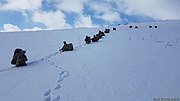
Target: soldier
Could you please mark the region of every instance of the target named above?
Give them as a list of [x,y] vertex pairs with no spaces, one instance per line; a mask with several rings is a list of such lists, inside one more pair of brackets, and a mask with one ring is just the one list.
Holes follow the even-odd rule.
[[104,32],[100,31],[99,30],[99,34],[102,36],[105,36]]
[[92,42],[98,42],[99,39],[95,36],[97,35],[94,35],[92,39],[91,38]]
[[68,45],[68,51],[73,51],[73,45],[74,44],[70,43]]
[[152,26],[149,26],[149,28],[152,28]]
[[88,36],[87,35],[84,41],[87,43],[85,44],[89,44],[91,42],[91,38]]
[[68,46],[65,40],[63,43],[64,44],[62,48],[61,49],[62,52],[68,49]]
[[25,51],[21,51],[20,54],[17,55],[16,67],[25,66],[27,65],[26,62],[28,60],[25,54],[27,52]]
[[96,37],[98,40],[102,38],[103,37],[99,34],[96,34]]
[[59,50],[63,52],[66,51],[72,51],[73,49],[73,44],[71,43],[67,44],[65,40],[63,43],[64,43],[64,46]]
[[67,45],[66,41],[62,42],[64,43],[64,46],[59,50],[62,51],[62,52],[66,50],[67,50],[68,45]]
[[109,33],[110,31],[110,29],[105,29],[105,33]]
[[114,28],[113,26],[113,30],[116,30],[115,26]]
[[138,29],[140,27],[136,26],[135,25],[135,29]]
[[11,61],[11,64],[15,65],[16,64],[17,56],[21,53],[22,49],[16,48],[18,49],[15,49],[13,57]]

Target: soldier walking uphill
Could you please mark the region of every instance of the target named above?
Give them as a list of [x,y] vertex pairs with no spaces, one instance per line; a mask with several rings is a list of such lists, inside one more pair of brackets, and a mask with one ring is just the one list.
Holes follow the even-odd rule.
[[21,49],[16,49],[14,52],[13,58],[11,62],[11,64],[16,65],[16,67],[25,66],[27,65],[26,62],[28,60],[25,54],[27,52]]

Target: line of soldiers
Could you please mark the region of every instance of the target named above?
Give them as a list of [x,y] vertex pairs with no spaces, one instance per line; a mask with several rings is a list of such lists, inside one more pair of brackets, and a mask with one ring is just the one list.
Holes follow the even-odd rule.
[[[92,39],[90,36],[86,36],[84,40],[86,44],[90,44],[92,40],[92,42],[98,42],[98,40],[102,38],[104,35],[105,37],[105,33],[109,33],[110,31],[110,29],[105,29],[104,33],[103,31],[99,31],[99,33],[95,35],[94,34]],[[113,28],[113,30],[114,30],[114,29]]]
[[17,49],[19,48],[15,49],[13,57],[11,61],[11,64],[16,65],[16,67],[25,66],[27,65],[26,62],[28,60],[26,54],[25,56],[26,51],[21,49]]
[[[130,24],[129,28],[133,28],[132,24],[131,26]],[[138,29],[140,27],[136,26],[134,28]],[[153,28],[153,25],[152,27],[150,24],[149,28]],[[155,29],[156,27],[157,29],[157,26],[154,26]]]
[[[153,26],[149,26],[149,28],[153,28]],[[154,26],[154,28],[157,28],[157,26]]]
[[104,36],[105,36],[104,32],[100,31],[99,32],[99,33],[93,36],[92,40],[91,38],[92,42],[98,42],[98,40],[102,38]]
[[[86,44],[88,44],[92,42],[90,41],[94,42],[98,42],[99,38],[100,39],[104,36],[105,36],[104,32],[100,31],[99,32],[99,33],[93,36],[92,40],[91,37],[87,36],[86,36],[85,40]],[[71,43],[67,44],[67,42],[65,41],[62,43],[64,44],[62,48],[59,50],[60,52],[69,51],[73,51],[73,44]],[[110,30],[109,29],[109,31],[110,31]]]
[[[140,27],[136,26],[134,28],[137,29]],[[132,27],[130,24],[129,28],[133,28],[133,25]]]
[[[16,65],[16,67],[25,66],[27,65],[26,62],[28,60],[26,54],[25,56],[26,51],[18,48],[16,49],[15,49],[13,57],[11,61],[11,64]],[[104,32],[100,31],[98,31],[100,32],[92,37],[94,38],[92,38],[88,36],[87,35],[84,41],[87,43],[85,44],[88,44],[92,42],[90,41],[94,42],[98,42],[98,40],[102,38],[104,35],[105,37],[105,33],[109,33],[110,31],[110,29],[105,29],[105,30]],[[64,44],[62,48],[59,50],[60,52],[69,51],[73,51],[73,44],[71,43],[67,44],[65,40],[63,43]],[[117,29],[113,27],[113,30],[115,30]]]

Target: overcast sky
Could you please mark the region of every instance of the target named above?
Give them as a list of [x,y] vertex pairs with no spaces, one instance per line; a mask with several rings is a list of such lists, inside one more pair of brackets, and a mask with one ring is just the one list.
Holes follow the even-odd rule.
[[145,22],[157,20],[172,19],[180,19],[180,14],[178,10],[180,9],[180,0],[0,0],[0,31],[15,31],[26,30],[49,29],[59,29],[79,27],[91,27],[104,26],[115,25],[128,22]]

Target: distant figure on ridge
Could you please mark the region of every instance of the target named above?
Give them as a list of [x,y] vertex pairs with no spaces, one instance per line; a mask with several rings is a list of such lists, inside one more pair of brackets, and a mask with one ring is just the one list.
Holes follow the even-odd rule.
[[135,25],[135,29],[138,29],[140,27],[136,26]]
[[86,44],[92,43],[91,42],[91,38],[88,36],[87,35],[84,41],[86,42]]
[[116,30],[115,26],[114,28],[113,26],[113,30]]
[[108,33],[110,32],[110,29],[104,29],[106,30],[103,32]]
[[95,34],[92,39],[91,38],[92,42],[98,42],[99,39]]
[[99,32],[100,36],[105,36],[104,32],[100,31]]

